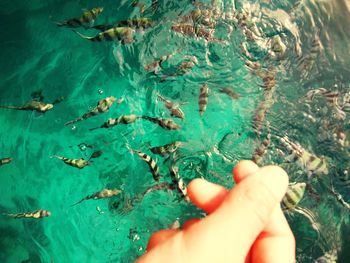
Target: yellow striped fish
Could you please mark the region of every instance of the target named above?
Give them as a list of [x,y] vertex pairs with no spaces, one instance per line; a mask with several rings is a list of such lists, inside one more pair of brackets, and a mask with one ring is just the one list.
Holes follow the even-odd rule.
[[130,115],[123,115],[119,117],[114,119],[115,118],[110,118],[104,123],[99,127],[89,129],[90,131],[101,128],[109,128],[117,125],[121,123],[124,124],[129,124],[135,122],[138,118],[142,118],[133,114]]
[[9,157],[4,158],[0,159],[0,166],[8,164],[12,162],[13,158]]
[[201,116],[203,115],[206,110],[207,106],[209,93],[209,89],[207,84],[203,84],[200,90],[199,101],[199,111]]
[[103,12],[103,8],[101,7],[97,7],[90,10],[85,10],[81,16],[80,18],[75,18],[63,21],[64,22],[56,22],[57,26],[61,27],[63,26],[71,28],[74,28],[82,26],[86,28],[91,26],[94,22],[97,17]]
[[127,27],[114,27],[100,33],[95,36],[89,37],[91,36],[86,36],[76,31],[73,31],[76,33],[81,37],[84,39],[95,42],[108,41],[118,40],[119,41],[124,44],[128,44],[133,42],[133,35],[135,31],[133,28]]
[[338,253],[336,249],[334,249],[327,252],[322,256],[317,259],[316,260],[314,263],[337,263],[338,257]]
[[50,216],[52,214],[49,211],[45,210],[36,210],[38,211],[22,213],[12,214],[3,214],[16,219],[25,218],[29,218],[38,219]]
[[174,185],[178,186],[176,187],[178,191],[181,195],[182,199],[183,199],[187,202],[191,201],[190,200],[187,194],[187,186],[184,181],[182,177],[180,175],[178,171],[178,167],[175,166],[174,162],[172,162],[169,168],[169,171]]
[[183,112],[180,108],[178,104],[176,104],[165,98],[159,94],[157,94],[157,96],[164,104],[169,111],[170,111],[172,117],[173,116],[182,119],[184,119],[185,116]]
[[116,189],[104,189],[91,195],[89,195],[85,197],[76,203],[71,206],[74,206],[86,200],[90,200],[90,199],[94,200],[101,199],[110,198],[117,195],[121,193],[123,191]]
[[252,161],[258,164],[259,164],[267,150],[271,142],[271,135],[272,134],[268,133],[266,139],[264,139],[260,145],[255,149],[252,159]]
[[32,100],[34,101],[31,101],[22,106],[0,106],[0,108],[10,109],[19,110],[24,110],[35,111],[43,113],[47,111],[52,109],[54,106],[54,105],[50,103],[46,103],[38,101]]
[[145,153],[141,152],[142,151],[132,150],[133,149],[129,150],[133,153],[137,154],[139,157],[147,163],[150,169],[152,175],[155,181],[159,181],[160,179],[159,168],[155,160],[151,157]]
[[328,170],[328,166],[327,162],[324,158],[320,158],[314,155],[307,151],[302,147],[298,144],[294,143],[290,141],[289,140],[287,136],[286,136],[282,138],[279,138],[281,143],[286,147],[290,155],[286,158],[289,160],[294,160],[298,161],[299,165],[306,171],[309,177],[314,174],[317,175],[327,175],[329,171]]
[[303,197],[305,192],[306,187],[306,183],[302,183],[304,182],[300,183],[294,183],[289,185],[286,193],[281,202],[281,206],[283,211],[290,211],[294,209],[296,207]]
[[93,28],[101,31],[105,31],[112,28],[117,27],[128,27],[135,28],[140,29],[138,28],[146,29],[153,26],[154,24],[154,22],[149,18],[134,18],[132,19],[131,19],[119,21],[113,24],[102,25],[98,25],[91,27]]
[[163,146],[151,147],[149,148],[152,153],[157,154],[161,156],[165,156],[175,152],[182,144],[181,142],[176,141],[174,142],[169,144],[161,145]]
[[109,111],[109,109],[115,101],[117,99],[113,96],[112,96],[99,100],[95,108],[94,108],[90,111],[86,113],[82,116],[74,120],[68,122],[64,124],[65,126],[73,124],[80,121],[85,120],[89,118],[100,114]]
[[82,158],[78,159],[71,159],[61,156],[53,156],[50,158],[56,158],[63,161],[66,164],[73,167],[80,169],[82,169],[87,166],[91,164],[89,161]]
[[173,120],[169,119],[154,118],[152,117],[146,116],[142,116],[140,117],[149,121],[159,125],[161,127],[168,130],[177,130],[181,128],[180,125],[176,124]]

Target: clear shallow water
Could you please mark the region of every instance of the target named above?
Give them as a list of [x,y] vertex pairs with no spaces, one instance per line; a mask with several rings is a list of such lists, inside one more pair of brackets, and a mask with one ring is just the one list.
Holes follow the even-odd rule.
[[[241,159],[250,159],[261,139],[256,136],[252,122],[257,108],[264,97],[261,78],[244,65],[250,60],[276,71],[273,100],[266,114],[261,135],[266,136],[268,120],[272,135],[289,137],[317,156],[325,156],[330,166],[330,173],[319,180],[313,179],[310,184],[318,195],[316,199],[307,191],[299,206],[312,210],[320,226],[321,237],[312,229],[308,220],[300,214],[290,213],[288,217],[297,239],[298,262],[310,262],[333,248],[340,250],[346,243],[345,235],[348,222],[348,213],[327,190],[331,183],[347,202],[350,198],[349,190],[339,178],[348,167],[348,145],[342,146],[333,138],[331,126],[348,131],[349,118],[340,119],[333,108],[320,96],[309,103],[303,98],[309,90],[321,88],[340,92],[340,101],[349,91],[350,46],[349,15],[342,1],[306,1],[256,1],[216,2],[215,6],[222,14],[214,35],[227,43],[206,42],[177,34],[170,29],[180,16],[188,14],[195,7],[188,1],[159,1],[159,9],[153,15],[147,1],[145,15],[157,21],[153,27],[137,34],[134,44],[124,46],[110,42],[94,43],[82,39],[67,28],[58,28],[51,22],[79,16],[81,9],[102,6],[106,8],[95,24],[101,24],[139,16],[139,9],[131,6],[129,2],[101,1],[4,1],[0,2],[1,70],[0,75],[1,105],[22,105],[31,99],[30,94],[41,89],[47,103],[63,96],[67,98],[45,114],[1,109],[0,158],[10,156],[14,158],[11,164],[0,167],[1,212],[33,211],[40,208],[50,210],[53,215],[42,220],[16,220],[0,217],[0,262],[130,262],[143,253],[151,232],[170,226],[178,217],[181,223],[192,217],[203,216],[202,212],[180,200],[177,193],[166,191],[152,192],[130,210],[125,209],[125,202],[155,184],[146,164],[130,153],[126,145],[150,153],[144,143],[159,145],[178,140],[185,142],[179,150],[177,164],[186,183],[197,176],[229,187],[233,186],[230,169]],[[185,120],[174,120],[182,126],[179,131],[168,131],[146,121],[93,131],[87,129],[99,126],[109,118],[131,113],[142,115],[170,117],[162,102],[156,100],[156,92],[181,103],[186,116]],[[143,66],[158,57],[171,53],[181,46],[181,51],[165,64],[170,73],[186,55],[196,56],[199,64],[184,76],[172,77],[163,82],[157,77],[144,71]],[[291,181],[307,181],[307,174],[294,162],[288,163],[278,153],[278,149],[287,152],[275,138],[261,164],[275,163],[281,165],[288,171]],[[65,122],[77,118],[95,106],[98,100],[111,95],[126,99],[120,104],[114,103],[109,112],[76,124],[74,129],[64,126]],[[263,36],[255,41],[249,41],[241,26],[234,27],[229,18],[235,12],[239,13],[246,9]],[[78,170],[50,157],[55,154],[73,158],[88,157],[94,150],[103,150],[103,155],[95,160],[91,166]],[[69,206],[87,195],[107,187],[122,189],[123,194],[111,199],[84,202],[78,206]],[[279,35],[287,49],[281,59],[274,58],[267,40],[275,35]],[[199,89],[203,83],[208,83],[210,94],[207,110],[201,118],[198,111]],[[164,158],[157,157],[163,181],[172,182],[168,173],[168,163],[163,163]],[[218,90],[229,86],[241,96],[238,100],[233,100]],[[83,142],[94,146],[83,151],[76,146]],[[93,35],[98,31],[78,29],[82,34]],[[312,41],[318,37],[321,45],[313,49]],[[340,254],[338,262],[345,262],[344,255]],[[248,53],[242,51],[241,44],[246,46]],[[96,205],[105,213],[99,214]]]

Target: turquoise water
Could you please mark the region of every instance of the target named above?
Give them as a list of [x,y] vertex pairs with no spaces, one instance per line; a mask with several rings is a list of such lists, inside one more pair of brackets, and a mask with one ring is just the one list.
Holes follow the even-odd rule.
[[[346,244],[348,212],[329,192],[330,185],[348,202],[350,198],[349,189],[344,183],[344,173],[349,167],[349,143],[341,143],[332,135],[341,129],[348,135],[349,117],[341,118],[333,106],[321,96],[316,96],[310,103],[304,98],[308,91],[320,88],[339,92],[339,104],[350,91],[350,47],[349,14],[342,0],[326,1],[214,1],[212,8],[218,10],[215,38],[221,41],[208,41],[178,34],[171,30],[171,26],[196,7],[189,1],[158,1],[157,10],[153,11],[150,1],[145,1],[145,15],[156,22],[152,28],[136,31],[134,43],[123,45],[117,42],[92,42],[82,39],[68,28],[58,27],[52,22],[80,16],[81,10],[101,6],[105,8],[94,24],[104,24],[140,16],[140,9],[132,6],[131,1],[11,1],[0,2],[1,69],[0,76],[1,97],[0,105],[22,105],[31,100],[31,93],[42,89],[43,102],[52,102],[61,96],[66,98],[45,114],[35,112],[0,109],[1,129],[0,158],[13,157],[12,163],[0,167],[1,213],[14,213],[44,209],[51,211],[52,216],[38,220],[18,220],[0,216],[0,262],[131,262],[144,253],[148,238],[154,231],[168,227],[178,218],[181,223],[192,217],[203,217],[203,213],[181,199],[176,191],[153,191],[129,207],[127,202],[155,184],[148,166],[134,154],[130,153],[129,148],[145,151],[158,161],[162,182],[170,182],[169,163],[151,153],[146,145],[161,145],[178,140],[184,144],[177,152],[176,163],[185,182],[200,177],[232,188],[231,169],[239,160],[252,158],[254,151],[269,131],[275,136],[288,136],[292,140],[317,156],[324,156],[328,162],[330,173],[321,177],[311,176],[310,185],[315,193],[307,191],[299,206],[311,210],[321,228],[318,235],[304,216],[293,212],[287,215],[297,239],[297,262],[311,262],[333,248],[339,251],[339,262],[347,262],[341,248]],[[182,127],[178,130],[169,131],[145,120],[108,129],[88,130],[99,126],[109,118],[130,114],[169,118],[169,112],[161,101],[157,100],[156,92],[179,103],[186,116],[184,120],[172,119]],[[276,137],[272,141],[260,164],[279,164],[288,171],[291,182],[309,181],[306,172],[295,161],[287,162],[280,152],[288,153]],[[257,136],[253,121],[256,110],[265,97],[262,77],[245,65],[250,62],[258,62],[270,72],[275,71],[272,99],[267,103],[266,116],[262,121],[261,136]],[[144,65],[172,52],[181,48],[173,57],[164,63],[164,74],[171,74],[186,56],[195,56],[199,63],[184,76],[172,76],[161,82],[162,72],[157,75],[145,72]],[[70,126],[63,126],[66,122],[79,117],[96,106],[97,101],[110,96],[124,99],[119,105],[116,101],[107,112]],[[80,170],[49,157],[55,155],[87,159],[96,150],[103,150],[102,156],[93,160],[91,165]],[[256,40],[249,40],[243,26],[231,17],[248,11],[249,21],[253,21],[261,34]],[[71,208],[73,203],[104,188],[119,188],[123,193],[110,199],[88,200]],[[200,88],[206,82],[210,89],[206,113],[201,117],[198,110],[198,99]],[[278,34],[287,49],[281,53],[272,51],[270,40]],[[218,91],[227,86],[240,95],[237,101]],[[99,31],[76,28],[79,32],[91,36]],[[85,149],[77,146],[82,143],[93,147]]]

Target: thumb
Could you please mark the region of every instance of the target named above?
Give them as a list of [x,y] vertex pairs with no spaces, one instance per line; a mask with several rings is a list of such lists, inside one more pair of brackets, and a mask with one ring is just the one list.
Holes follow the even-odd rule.
[[[268,166],[259,169],[254,173],[243,180],[229,192],[219,207],[211,214],[199,222],[184,230],[179,232],[141,257],[138,262],[150,262],[154,263],[161,262],[214,262],[244,262],[247,255],[252,245],[269,221],[274,210],[279,204],[287,189],[288,181],[288,177],[284,170],[275,166]],[[273,233],[268,237],[273,237]]]
[[279,204],[287,189],[288,183],[288,176],[284,170],[276,166],[267,166],[260,169],[256,172],[242,181],[230,192],[221,205],[215,212],[190,228],[183,233],[183,238],[186,245],[184,253],[189,260],[186,262],[244,262],[246,256],[255,240],[262,231],[269,220],[273,211]]

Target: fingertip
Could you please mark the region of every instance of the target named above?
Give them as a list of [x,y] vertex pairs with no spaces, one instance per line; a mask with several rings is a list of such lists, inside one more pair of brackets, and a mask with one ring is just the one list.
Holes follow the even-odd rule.
[[147,251],[153,250],[152,249],[170,238],[180,231],[181,230],[175,229],[167,229],[165,230],[161,230],[155,233],[150,237],[147,247]]
[[212,213],[221,203],[229,192],[225,187],[209,182],[203,179],[195,179],[189,183],[187,190],[187,193],[192,203],[203,210],[208,213]]
[[245,178],[251,174],[255,172],[259,169],[259,166],[254,163],[253,161],[248,160],[244,160],[242,161],[241,161],[234,167],[233,172],[234,180],[237,184],[243,180]]

